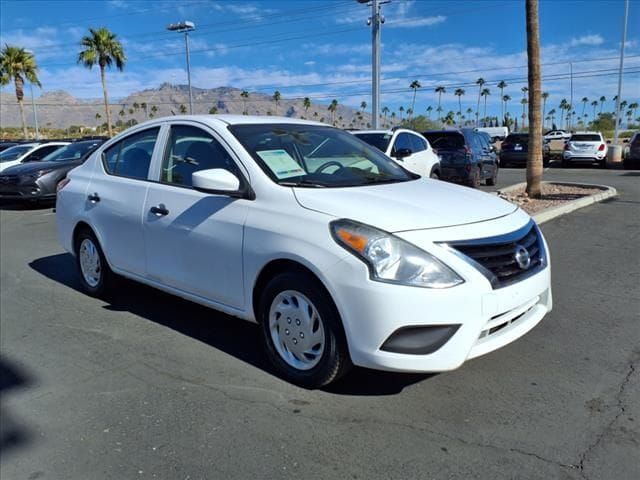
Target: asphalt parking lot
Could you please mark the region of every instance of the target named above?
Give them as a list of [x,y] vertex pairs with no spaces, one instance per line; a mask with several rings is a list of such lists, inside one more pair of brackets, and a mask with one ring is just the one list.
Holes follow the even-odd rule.
[[[210,479],[216,478],[457,479],[640,479],[640,171],[551,168],[544,178],[605,184],[617,187],[620,197],[545,223],[542,228],[550,245],[553,271],[554,309],[531,333],[501,350],[469,362],[458,370],[437,375],[406,375],[357,370],[327,390],[308,391],[283,382],[270,373],[260,353],[257,327],[142,286],[124,281],[118,297],[110,304],[81,294],[71,258],[58,245],[51,208],[0,211],[0,388],[2,392],[0,432],[0,476],[4,479],[118,479],[129,478]],[[524,169],[503,169],[498,188],[524,179]]]

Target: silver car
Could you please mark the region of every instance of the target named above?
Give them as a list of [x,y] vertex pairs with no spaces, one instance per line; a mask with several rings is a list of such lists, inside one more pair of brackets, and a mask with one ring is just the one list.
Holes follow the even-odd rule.
[[601,168],[606,168],[607,145],[601,133],[599,132],[578,132],[573,134],[566,144],[563,151],[562,164],[565,167],[571,164],[581,162],[586,162],[590,163],[597,162]]

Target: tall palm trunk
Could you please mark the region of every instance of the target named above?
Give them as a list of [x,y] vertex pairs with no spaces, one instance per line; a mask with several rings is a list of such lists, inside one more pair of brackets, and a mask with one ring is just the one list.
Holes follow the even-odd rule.
[[543,173],[542,150],[542,128],[540,111],[541,103],[541,79],[540,56],[538,0],[526,0],[526,19],[527,41],[529,100],[529,143],[526,176],[527,182],[526,191],[529,197],[537,198],[541,197],[541,184]]
[[24,94],[24,81],[20,75],[16,75],[14,78],[15,90],[16,96],[20,111],[23,133],[24,140],[28,139],[28,134],[25,115],[23,102]]
[[106,84],[105,67],[100,63],[101,80],[102,84],[104,101],[106,117],[107,121],[108,133],[109,137],[113,137],[113,132],[111,120],[111,116],[109,108],[109,104],[108,95]]

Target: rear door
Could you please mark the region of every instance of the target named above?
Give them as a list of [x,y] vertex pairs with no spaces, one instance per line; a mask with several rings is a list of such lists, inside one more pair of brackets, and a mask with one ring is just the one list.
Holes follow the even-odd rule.
[[239,309],[244,308],[242,253],[244,225],[251,200],[200,192],[192,188],[192,174],[197,171],[216,168],[227,169],[242,179],[246,178],[229,148],[215,132],[196,123],[182,122],[170,126],[164,151],[158,159],[159,167],[153,175],[155,182],[150,184],[142,214],[146,247],[146,268],[150,279],[176,289],[219,303]]
[[112,267],[139,276],[145,276],[145,252],[141,218],[148,186],[148,177],[151,160],[156,153],[160,126],[135,132],[107,148],[101,155],[101,162],[97,165],[88,187],[85,202],[85,210],[91,225],[96,233],[107,258]]

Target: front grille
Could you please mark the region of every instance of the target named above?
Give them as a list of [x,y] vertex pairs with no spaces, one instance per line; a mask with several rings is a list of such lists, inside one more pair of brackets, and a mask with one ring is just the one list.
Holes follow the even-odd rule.
[[19,176],[15,175],[0,175],[0,185],[17,185],[19,182]]
[[[448,244],[462,254],[491,281],[494,288],[499,288],[507,286],[519,281],[544,268],[546,261],[546,256],[543,243],[536,225],[531,221],[526,227],[507,235],[478,240]],[[526,255],[528,255],[529,262],[526,266]],[[517,255],[519,251],[520,263]],[[527,250],[525,255],[522,249]]]

